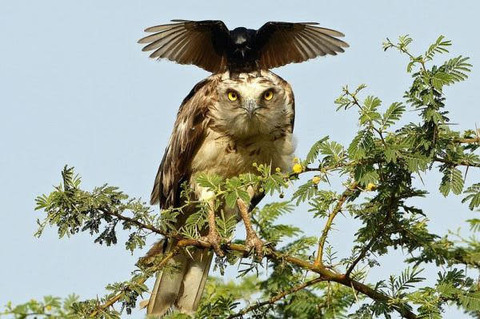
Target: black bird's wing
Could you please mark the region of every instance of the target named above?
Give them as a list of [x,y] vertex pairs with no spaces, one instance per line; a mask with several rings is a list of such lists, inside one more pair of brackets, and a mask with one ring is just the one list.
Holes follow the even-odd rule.
[[164,58],[174,61],[181,64],[193,64],[213,73],[222,72],[227,70],[227,62],[225,50],[228,44],[229,36],[229,31],[223,22],[218,20],[191,21],[187,20],[172,20],[172,23],[145,28],[145,32],[155,32],[139,40],[138,43],[148,43],[142,51],[150,51],[154,50],[150,57],[159,59]]
[[290,63],[296,63],[305,61],[319,56],[323,56],[328,54],[335,55],[340,52],[344,52],[344,48],[348,47],[347,43],[337,38],[345,35],[335,30],[319,27],[317,23],[310,22],[304,23],[274,22],[267,22],[257,31],[254,50],[258,50],[258,66],[262,69],[268,69],[278,67]]

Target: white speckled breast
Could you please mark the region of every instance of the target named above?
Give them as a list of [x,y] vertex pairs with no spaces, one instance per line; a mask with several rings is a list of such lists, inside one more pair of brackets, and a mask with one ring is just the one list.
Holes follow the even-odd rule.
[[292,133],[287,133],[286,135],[274,140],[271,136],[260,135],[244,141],[235,141],[231,138],[209,129],[205,140],[192,161],[191,170],[194,176],[197,172],[213,173],[225,177],[231,177],[242,173],[253,172],[257,172],[252,163],[265,164],[270,164],[273,170],[278,167],[284,171],[289,171],[291,167],[294,148],[292,141]]

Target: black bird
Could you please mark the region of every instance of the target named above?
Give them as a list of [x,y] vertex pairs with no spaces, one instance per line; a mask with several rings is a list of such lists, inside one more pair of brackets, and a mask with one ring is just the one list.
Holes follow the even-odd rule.
[[258,30],[241,27],[229,31],[223,22],[219,20],[192,21],[186,20],[172,20],[173,23],[155,26],[145,29],[145,32],[155,32],[139,40],[138,43],[148,43],[142,51],[154,51],[149,57],[160,59],[165,58],[181,64],[192,64],[214,73],[223,72],[228,70],[232,72],[248,72],[261,69],[266,70],[292,63],[302,62],[319,56],[334,55],[344,50],[349,45],[336,37],[344,37],[343,33],[330,29],[320,27],[314,22],[299,23],[279,22],[267,22]]

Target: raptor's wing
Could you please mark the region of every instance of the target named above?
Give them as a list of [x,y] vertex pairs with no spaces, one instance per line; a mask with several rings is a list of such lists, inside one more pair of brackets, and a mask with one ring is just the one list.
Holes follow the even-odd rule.
[[328,54],[333,55],[344,51],[348,44],[337,38],[345,35],[338,31],[317,26],[319,24],[312,22],[300,23],[278,22],[267,22],[257,31],[255,44],[255,48],[259,53],[259,59],[258,64],[261,69],[269,69],[281,66],[290,63],[296,63],[305,61],[319,56],[323,56]]
[[149,57],[158,59],[165,58],[180,64],[193,64],[213,73],[226,71],[227,63],[225,51],[229,38],[229,31],[223,22],[218,20],[191,21],[187,20],[172,20],[172,23],[150,27],[144,31],[154,33],[139,40],[138,43],[147,44],[142,51],[153,51]]
[[194,155],[204,138],[208,122],[206,115],[208,108],[207,102],[205,94],[196,94],[210,84],[212,80],[208,78],[196,84],[180,106],[169,143],[166,149],[155,179],[154,187],[152,191],[150,201],[152,205],[159,202],[161,208],[178,207],[179,203],[182,182],[187,181],[190,177],[189,167]]

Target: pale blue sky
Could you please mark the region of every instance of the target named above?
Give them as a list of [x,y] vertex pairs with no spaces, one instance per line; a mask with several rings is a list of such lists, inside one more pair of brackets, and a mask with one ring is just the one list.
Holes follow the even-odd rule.
[[[324,134],[344,144],[356,133],[355,113],[335,112],[333,101],[340,93],[343,85],[368,84],[368,93],[377,95],[387,104],[399,100],[410,79],[405,72],[406,59],[393,51],[384,53],[380,45],[386,36],[396,40],[398,35],[409,34],[416,40],[412,48],[422,51],[441,34],[454,41],[453,53],[471,56],[474,69],[469,80],[448,91],[448,103],[453,123],[459,123],[459,128],[474,128],[480,120],[478,104],[480,83],[480,43],[478,39],[480,5],[475,1],[249,1],[170,1],[166,4],[159,1],[73,1],[61,0],[27,1],[3,1],[0,12],[0,111],[0,201],[2,205],[0,216],[0,274],[0,307],[10,300],[17,303],[48,294],[63,296],[75,292],[85,298],[103,294],[106,283],[127,279],[139,254],[131,256],[121,246],[108,248],[93,244],[90,236],[82,235],[58,241],[55,230],[47,229],[42,239],[34,239],[35,219],[42,214],[33,210],[35,197],[52,189],[60,180],[60,171],[65,164],[73,165],[83,178],[85,189],[106,183],[118,186],[133,196],[148,198],[156,171],[168,139],[179,104],[194,84],[209,74],[193,66],[182,66],[169,62],[152,62],[136,42],[142,35],[145,27],[166,22],[173,18],[194,19],[221,19],[231,28],[242,26],[257,28],[267,21],[316,21],[345,33],[350,47],[345,54],[288,66],[274,70],[292,84],[296,97],[296,117],[297,155],[304,157],[309,146]],[[456,229],[471,213],[458,204],[460,199],[434,196],[421,202],[433,221],[432,229],[443,234],[449,229]],[[355,231],[346,217],[338,227],[332,242],[340,248],[351,239]],[[400,264],[389,258],[371,277],[377,278],[401,270]],[[322,222],[310,223],[305,211],[301,209],[294,216],[295,221],[302,221],[309,232],[319,232]],[[425,179],[426,187],[435,194],[439,176]],[[479,180],[479,174],[472,173],[469,181]],[[142,318],[138,311],[134,317]]]

